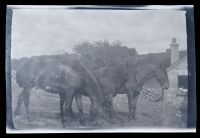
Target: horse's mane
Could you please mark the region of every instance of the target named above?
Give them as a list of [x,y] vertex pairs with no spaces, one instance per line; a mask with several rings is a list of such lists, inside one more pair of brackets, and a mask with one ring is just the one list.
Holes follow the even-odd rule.
[[148,56],[144,58],[138,60],[135,66],[135,68],[136,72],[140,74],[144,74],[145,72],[148,73],[146,72],[151,73],[153,71],[154,72],[156,68],[160,68],[160,64],[156,64],[150,59],[152,58],[148,58]]
[[96,93],[97,95],[97,99],[99,99],[101,103],[102,101],[103,103],[103,97],[101,89],[99,85],[98,81],[94,75],[94,74],[89,68],[88,70],[88,66],[87,68],[84,63],[83,63],[79,60],[77,60],[81,66],[85,71],[91,78],[93,82],[94,82],[97,89]]
[[85,64],[80,61],[79,62],[80,64],[84,69],[90,76],[95,83],[97,87],[98,85],[98,83],[94,75],[93,75],[92,71],[89,70],[85,65]]

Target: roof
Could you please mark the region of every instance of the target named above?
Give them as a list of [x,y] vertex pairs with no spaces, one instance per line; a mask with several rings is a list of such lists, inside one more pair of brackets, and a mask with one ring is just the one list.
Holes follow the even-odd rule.
[[171,70],[172,69],[180,64],[184,61],[187,60],[187,54],[186,56],[181,59],[180,59],[169,67],[168,66],[167,71]]
[[[156,53],[151,53],[151,54],[154,58],[154,62],[157,64],[161,64],[161,63],[163,64],[165,68],[169,68],[171,65],[171,55],[169,50],[168,52]],[[186,50],[182,50],[180,51],[179,52],[179,59],[182,59],[187,56],[187,52]],[[144,58],[148,56],[150,54],[144,54],[143,55],[139,55],[140,57],[138,58]]]

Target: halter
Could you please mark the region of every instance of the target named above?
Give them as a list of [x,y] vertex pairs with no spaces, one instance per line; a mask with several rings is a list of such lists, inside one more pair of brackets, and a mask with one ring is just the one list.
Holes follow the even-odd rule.
[[[137,87],[135,88],[139,88],[138,87],[143,85],[144,82],[148,80],[152,77],[153,77],[156,72],[157,71],[153,71],[149,73],[146,73],[144,76],[146,77],[142,78],[142,80],[138,83],[137,79],[136,78]],[[137,73],[137,72],[136,71],[136,73]]]

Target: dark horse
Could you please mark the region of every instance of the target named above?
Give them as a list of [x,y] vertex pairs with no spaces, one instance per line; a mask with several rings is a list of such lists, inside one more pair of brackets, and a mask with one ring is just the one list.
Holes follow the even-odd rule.
[[[49,56],[43,56],[33,57],[28,60],[19,67],[16,72],[16,80],[19,86],[23,88],[22,92],[19,96],[17,106],[15,112],[16,116],[20,113],[20,109],[22,102],[24,102],[27,115],[29,115],[29,100],[31,89],[35,87],[42,89],[48,92],[54,93],[58,93],[60,97],[60,101],[61,121],[63,125],[65,121],[70,119],[68,118],[73,116],[72,107],[71,107],[74,96],[75,97],[77,105],[79,111],[79,115],[81,123],[83,122],[83,112],[81,99],[81,95],[85,95],[89,97],[91,102],[91,117],[92,121],[95,121],[98,113],[98,105],[100,97],[101,97],[99,91],[97,82],[88,69],[80,62],[74,58],[68,56],[60,55],[53,55]],[[65,106],[65,110],[63,109]]]
[[139,60],[134,64],[130,62],[126,62],[125,64],[118,64],[116,63],[107,67],[104,67],[96,71],[95,74],[97,78],[100,87],[105,97],[105,105],[107,108],[109,115],[112,120],[113,116],[113,97],[114,97],[118,94],[127,94],[129,109],[129,119],[132,120],[135,118],[135,113],[137,100],[139,96],[141,90],[145,82],[150,79],[154,77],[155,77],[158,82],[161,86],[163,90],[168,89],[169,85],[168,75],[167,74],[166,69],[164,69],[161,65],[157,65],[146,59],[141,59],[143,60]]

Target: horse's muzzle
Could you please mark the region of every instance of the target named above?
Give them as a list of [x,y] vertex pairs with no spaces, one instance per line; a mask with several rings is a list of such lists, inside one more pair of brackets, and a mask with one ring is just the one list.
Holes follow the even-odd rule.
[[168,89],[170,85],[169,83],[164,83],[162,86],[163,91],[164,89]]

